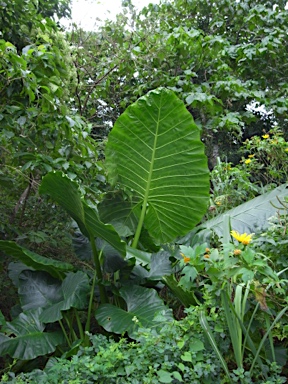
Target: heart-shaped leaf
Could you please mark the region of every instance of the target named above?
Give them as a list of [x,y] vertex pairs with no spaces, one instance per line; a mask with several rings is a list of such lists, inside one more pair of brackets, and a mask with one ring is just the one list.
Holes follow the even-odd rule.
[[[206,157],[204,153],[204,146],[200,138],[200,131],[184,104],[172,91],[160,88],[149,93],[130,106],[126,110],[117,120],[109,135],[105,154],[109,180],[112,185],[118,184],[127,192],[127,196],[132,196],[131,200],[133,213],[140,218],[133,246],[137,244],[143,224],[157,244],[168,242],[173,240],[178,236],[184,235],[198,223],[206,211],[209,198],[209,175]],[[137,214],[141,208],[141,215]]]
[[19,277],[19,294],[23,310],[28,310],[38,308],[44,309],[40,316],[40,320],[45,323],[52,323],[62,318],[62,312],[71,308],[83,309],[87,305],[89,290],[90,292],[89,281],[87,275],[79,270],[77,273],[69,273],[63,282],[60,281],[53,278],[45,272],[33,271],[23,271]]
[[[56,347],[63,342],[63,336],[62,332],[44,332],[44,325],[40,322],[39,317],[42,310],[43,309],[39,308],[25,313],[21,313],[18,317],[11,322],[5,325],[2,330],[5,334],[0,334],[0,356],[7,354],[14,358],[24,360],[30,360],[42,355],[46,355],[55,351]],[[7,335],[12,335],[12,337],[8,337]]]
[[128,332],[130,337],[138,324],[144,327],[148,327],[155,326],[155,322],[153,320],[158,313],[163,313],[167,320],[172,320],[172,316],[171,311],[167,309],[163,302],[159,297],[157,293],[154,289],[150,289],[138,286],[128,287],[128,286],[120,289],[120,294],[127,304],[127,311],[110,304],[104,304],[99,307],[96,312],[96,318],[100,325],[103,326],[106,331],[110,332],[119,333]]

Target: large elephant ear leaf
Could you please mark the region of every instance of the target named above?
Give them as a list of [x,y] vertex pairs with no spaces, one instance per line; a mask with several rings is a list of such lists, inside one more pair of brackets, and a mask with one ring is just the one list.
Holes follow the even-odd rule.
[[224,215],[229,216],[232,229],[237,231],[240,233],[256,233],[265,230],[269,224],[268,219],[277,214],[282,205],[278,203],[288,196],[288,184],[284,184],[280,186],[232,209],[207,221],[199,227],[199,231],[197,233],[197,238],[202,242],[206,234],[208,238],[213,232],[220,237],[223,237],[224,227]]
[[45,271],[55,278],[64,279],[66,271],[72,271],[74,268],[72,264],[51,259],[37,254],[19,245],[14,242],[6,240],[0,240],[0,250],[4,251],[6,254],[11,256],[20,261],[29,267],[31,267],[36,270],[40,270]]
[[60,172],[50,172],[43,179],[39,191],[41,193],[46,193],[68,212],[72,218],[76,221],[81,231],[87,238],[91,239],[91,237],[100,237],[112,245],[123,257],[126,253],[126,244],[122,241],[112,225],[103,223],[99,218],[98,212],[87,204],[81,196],[81,193],[77,184]]
[[136,210],[142,207],[139,223],[140,229],[143,225],[157,244],[171,241],[177,237],[185,234],[195,226],[201,219],[207,208],[209,196],[209,175],[203,142],[201,142],[199,129],[182,101],[170,90],[159,88],[149,93],[130,106],[126,110],[117,120],[109,135],[105,154],[109,181],[113,185],[118,184],[137,200]]
[[[1,330],[7,334],[0,334],[0,355],[3,356],[7,354],[14,358],[24,360],[30,360],[40,356],[54,352],[57,346],[63,342],[63,336],[62,332],[44,332],[44,325],[40,322],[39,317],[42,310],[43,309],[39,308],[34,310],[22,313],[15,319],[9,323],[7,323]],[[12,337],[8,337],[7,335],[12,335]]]
[[120,294],[127,304],[127,311],[111,304],[104,304],[99,307],[96,312],[96,318],[99,324],[107,331],[122,334],[120,333],[128,332],[129,336],[132,337],[133,333],[137,327],[137,324],[143,327],[152,327],[156,325],[155,318],[158,314],[162,314],[166,321],[172,320],[173,318],[171,311],[164,304],[154,289],[150,289],[139,286],[138,287],[134,286],[132,290],[131,287],[124,287],[120,289]]

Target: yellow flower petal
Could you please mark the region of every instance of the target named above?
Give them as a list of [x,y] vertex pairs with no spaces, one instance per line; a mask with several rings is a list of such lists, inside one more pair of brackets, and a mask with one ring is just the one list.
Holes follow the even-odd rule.
[[251,163],[251,159],[246,159],[245,162],[245,164],[247,164]]
[[232,230],[231,233],[232,237],[233,237],[239,242],[245,245],[248,245],[251,241],[253,234],[249,234],[245,233],[241,234],[238,232],[234,230]]
[[266,135],[262,135],[262,138],[267,139],[269,138],[269,134],[264,134]]

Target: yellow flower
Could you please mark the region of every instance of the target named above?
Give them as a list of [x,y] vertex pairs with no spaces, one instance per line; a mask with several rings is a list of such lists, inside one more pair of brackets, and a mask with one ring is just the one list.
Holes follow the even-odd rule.
[[269,138],[269,134],[264,134],[266,135],[262,135],[262,138],[267,139]]
[[210,255],[208,254],[204,254],[204,256],[203,257],[207,259],[211,258],[210,257]]
[[183,253],[180,253],[184,260],[184,263],[188,263],[190,261],[190,257],[186,257]]
[[208,253],[210,252],[210,248],[205,248],[205,252]]
[[254,154],[250,154],[249,153],[248,158],[252,158],[256,155]]
[[249,236],[247,233],[241,234],[240,235],[238,231],[232,230],[231,233],[232,237],[233,237],[239,242],[245,245],[248,245],[251,241],[253,234],[249,234]]
[[221,206],[221,202],[219,200],[218,202],[217,200],[216,205]]
[[237,249],[235,249],[233,253],[236,257],[237,256],[241,254],[243,252],[241,250]]
[[249,164],[251,161],[251,159],[246,159],[245,162],[245,164]]

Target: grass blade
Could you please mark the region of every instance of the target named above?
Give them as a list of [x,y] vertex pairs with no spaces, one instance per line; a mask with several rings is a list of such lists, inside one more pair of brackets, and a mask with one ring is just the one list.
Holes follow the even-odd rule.
[[199,320],[205,335],[206,335],[211,345],[219,359],[230,383],[232,383],[230,376],[230,375],[226,362],[217,346],[217,345],[211,330],[208,324],[204,311],[200,311]]

